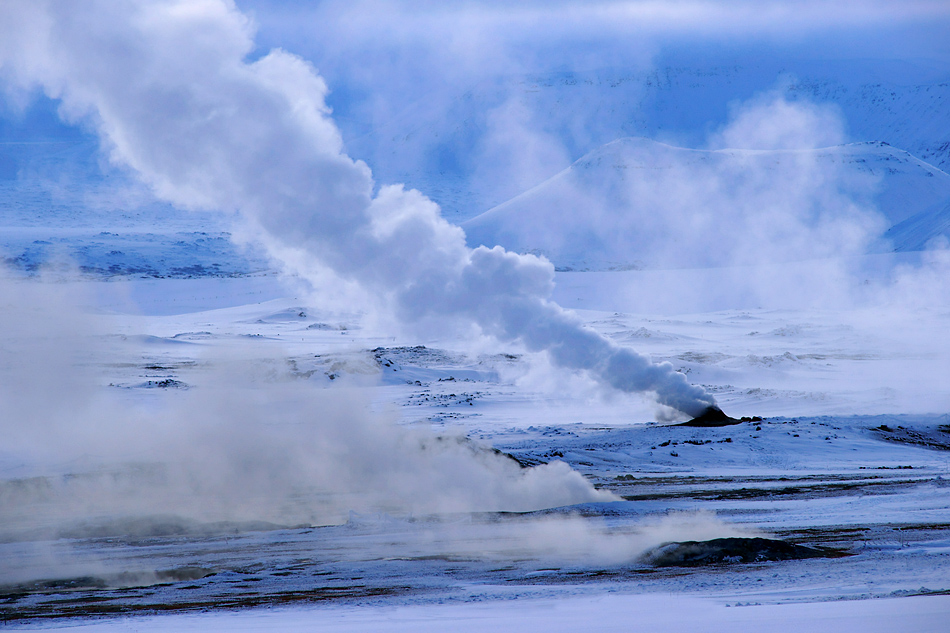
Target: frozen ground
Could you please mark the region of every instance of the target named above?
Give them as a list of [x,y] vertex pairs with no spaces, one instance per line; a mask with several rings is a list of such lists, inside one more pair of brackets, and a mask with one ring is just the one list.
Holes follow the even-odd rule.
[[133,620],[101,621],[70,626],[70,630],[82,633],[104,631],[137,631],[153,633],[165,631],[313,631],[387,631],[400,632],[517,630],[526,632],[613,631],[707,631],[711,633],[739,633],[769,631],[809,631],[817,633],[872,633],[905,630],[921,633],[939,633],[944,631],[948,597],[886,599],[873,601],[844,601],[789,605],[727,602],[686,597],[605,593],[599,595],[556,599],[514,600],[431,606],[366,607],[358,610],[344,607],[260,610],[252,612],[150,617]]
[[[292,296],[294,287],[272,275],[235,278],[90,281],[67,284],[93,310],[92,341],[79,357],[104,395],[145,410],[203,389],[208,375],[235,363],[276,380],[325,390],[346,381],[376,410],[393,416],[400,425],[445,437],[464,435],[509,454],[526,466],[562,460],[619,500],[529,513],[458,513],[354,512],[320,524],[283,524],[270,518],[212,521],[162,511],[58,513],[62,500],[90,487],[139,480],[142,463],[108,463],[94,453],[42,464],[15,453],[0,452],[4,511],[0,549],[6,576],[0,613],[9,626],[77,627],[81,630],[248,630],[320,626],[362,630],[436,630],[450,620],[464,631],[511,625],[523,630],[565,630],[593,618],[606,630],[627,624],[742,631],[766,624],[787,630],[889,630],[937,630],[950,606],[950,416],[948,320],[946,311],[729,310],[686,315],[634,313],[638,272],[621,273],[560,273],[557,299],[579,311],[591,327],[677,367],[712,390],[730,415],[764,418],[721,428],[692,428],[654,422],[654,405],[638,398],[606,395],[584,377],[549,371],[543,358],[490,344],[476,349],[461,341],[383,336],[359,315],[332,312]],[[699,540],[712,537],[761,535],[848,555],[840,557],[676,567],[655,567],[639,555],[666,541]],[[204,614],[84,622],[71,618],[171,612]],[[214,611],[241,607],[282,607],[243,615]]]

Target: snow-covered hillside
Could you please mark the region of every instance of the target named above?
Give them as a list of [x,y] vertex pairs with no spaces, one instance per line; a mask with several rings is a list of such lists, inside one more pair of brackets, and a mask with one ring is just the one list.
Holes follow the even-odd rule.
[[[641,138],[626,138],[601,146],[546,182],[463,224],[471,246],[500,244],[510,250],[543,254],[562,270],[599,270],[700,267],[764,261],[779,261],[886,250],[917,250],[947,231],[950,175],[903,150],[881,143],[857,143],[813,150],[700,150],[679,148]],[[864,233],[861,243],[838,244],[828,240],[829,226],[845,226]],[[877,239],[889,227],[890,245]],[[787,252],[782,249],[795,239],[803,242]]]
[[384,182],[404,182],[425,192],[442,205],[447,218],[461,221],[475,216],[519,193],[518,182],[524,178],[528,164],[487,169],[485,161],[529,151],[559,149],[557,156],[532,157],[539,176],[532,186],[568,166],[569,162],[615,139],[632,136],[648,137],[687,147],[702,147],[708,134],[724,125],[737,104],[771,91],[788,99],[834,105],[847,125],[847,140],[854,142],[884,141],[946,171],[950,161],[950,70],[939,64],[927,62],[848,60],[818,62],[778,57],[756,60],[694,54],[659,59],[649,68],[608,68],[515,75],[483,80],[462,93],[433,98],[428,95],[404,107],[396,116],[383,120],[350,119],[347,102],[339,103],[340,122],[350,153],[366,160]]
[[[191,212],[156,200],[146,188],[124,173],[108,170],[104,174],[95,158],[96,144],[86,139],[69,139],[0,145],[0,260],[8,269],[32,275],[49,265],[70,268],[94,277],[227,277],[261,273],[274,267],[260,248],[252,244],[241,246],[233,240],[234,216]],[[2,169],[4,163],[11,169],[5,174]]]

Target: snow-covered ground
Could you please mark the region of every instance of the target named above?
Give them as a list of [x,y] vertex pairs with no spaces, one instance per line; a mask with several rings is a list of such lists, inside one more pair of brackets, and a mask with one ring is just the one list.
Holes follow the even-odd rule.
[[260,610],[249,613],[222,613],[180,616],[145,617],[134,620],[103,621],[73,625],[68,629],[80,633],[106,631],[137,631],[155,633],[165,631],[248,632],[259,631],[348,631],[421,632],[453,630],[463,632],[502,630],[561,632],[583,631],[604,632],[621,630],[642,631],[749,633],[764,631],[811,631],[817,633],[885,633],[896,630],[907,630],[919,633],[941,633],[944,629],[949,597],[887,599],[874,601],[845,601],[787,605],[767,605],[751,602],[729,602],[681,596],[605,593],[600,595],[553,599],[526,599],[431,606],[368,607],[357,610],[344,607]]
[[[578,309],[590,327],[675,366],[712,391],[729,414],[764,419],[720,428],[692,428],[654,422],[654,405],[640,397],[606,394],[586,377],[549,369],[543,357],[514,348],[380,334],[359,315],[326,311],[292,295],[294,286],[274,275],[233,278],[43,282],[85,308],[88,344],[75,350],[99,394],[124,411],[166,411],[177,400],[218,389],[223,378],[241,389],[292,386],[288,394],[335,393],[340,382],[358,394],[350,406],[368,407],[390,424],[434,437],[467,437],[505,452],[527,465],[563,461],[617,500],[524,514],[414,512],[412,494],[385,510],[354,496],[350,512],[288,525],[271,506],[250,503],[255,489],[241,493],[250,513],[207,512],[156,496],[143,508],[118,495],[114,504],[91,502],[129,484],[133,494],[155,494],[146,451],[119,460],[103,436],[100,452],[65,448],[32,460],[20,453],[3,452],[5,594],[4,617],[34,622],[36,617],[268,607],[247,615],[168,616],[80,625],[95,630],[211,628],[333,626],[383,630],[439,628],[448,619],[478,631],[505,621],[524,629],[565,630],[571,622],[594,618],[606,631],[636,613],[645,629],[667,623],[689,631],[695,622],[736,630],[764,622],[785,631],[839,622],[873,631],[916,617],[914,630],[939,630],[945,597],[902,598],[946,593],[950,543],[950,450],[947,314],[939,309],[921,313],[750,309],[679,315],[625,313],[623,287],[635,273],[559,273],[559,300]],[[759,535],[843,551],[849,557],[654,568],[639,556],[662,542]],[[46,339],[74,318],[55,314],[27,331]],[[217,440],[197,448],[207,462],[250,459],[242,453],[217,453]],[[258,437],[252,428],[221,424],[214,430]],[[252,424],[267,430],[277,421],[257,418]],[[186,442],[209,442],[198,434]]]

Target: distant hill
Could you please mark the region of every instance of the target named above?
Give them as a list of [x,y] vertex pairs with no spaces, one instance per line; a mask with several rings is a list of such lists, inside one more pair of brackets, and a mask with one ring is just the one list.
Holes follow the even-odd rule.
[[[501,76],[485,79],[460,94],[422,94],[385,121],[349,118],[344,106],[335,111],[350,153],[369,162],[379,183],[405,182],[441,204],[446,219],[464,223],[471,243],[501,244],[518,251],[545,253],[561,269],[587,270],[728,265],[738,257],[806,257],[836,251],[835,241],[812,244],[778,240],[774,232],[763,240],[723,232],[710,214],[699,214],[699,224],[653,214],[649,210],[704,208],[704,200],[724,200],[694,176],[718,170],[733,176],[724,188],[750,187],[754,196],[718,211],[751,217],[754,205],[776,206],[801,200],[800,192],[779,173],[805,156],[841,179],[839,199],[853,199],[884,214],[872,232],[889,240],[872,248],[916,251],[949,229],[947,173],[950,169],[950,70],[934,62],[759,59],[749,55],[735,61],[685,53],[681,59],[661,58],[650,68],[607,68]],[[219,274],[250,274],[270,267],[267,258],[227,249],[228,223],[159,205],[124,172],[106,165],[94,134],[60,122],[56,101],[40,97],[24,115],[0,116],[0,261],[29,272],[53,258],[65,256],[93,274],[191,275],[193,270]],[[680,147],[706,147],[709,137],[729,121],[731,108],[765,92],[837,107],[853,144],[811,154],[689,151]],[[529,126],[565,150],[544,170],[507,178],[519,165],[494,168],[482,152],[492,111],[512,104],[530,114]],[[694,186],[684,187],[672,169],[691,171]],[[741,175],[743,164],[756,167],[759,183]],[[167,249],[192,252],[190,257],[164,257]],[[624,136],[666,140],[665,145]],[[765,246],[777,243],[784,251],[777,254]],[[104,229],[123,237],[106,239]]]
[[[437,100],[424,95],[388,121],[369,122],[340,119],[349,152],[368,161],[380,182],[403,182],[424,192],[442,205],[446,217],[456,222],[472,218],[521,192],[501,172],[495,179],[478,177],[478,169],[484,169],[482,150],[493,110],[513,102],[531,115],[531,128],[563,146],[566,156],[579,157],[616,138],[647,137],[686,147],[705,147],[707,136],[728,122],[732,106],[771,90],[788,99],[834,105],[842,115],[851,142],[882,141],[901,148],[944,171],[950,171],[950,70],[936,63],[921,61],[753,59],[729,60],[686,55],[680,58],[659,59],[651,69],[610,68],[507,76],[483,81],[451,99],[441,94]],[[567,160],[537,179],[537,183],[569,165]]]
[[[723,266],[764,258],[786,260],[844,254],[857,243],[873,250],[916,250],[950,228],[950,175],[909,153],[884,143],[858,143],[813,150],[699,150],[679,148],[641,138],[624,138],[597,148],[554,177],[463,224],[470,246],[499,244],[513,251],[544,254],[561,270],[603,270]],[[857,228],[867,232],[863,242],[847,240]],[[891,242],[873,239],[882,235]]]

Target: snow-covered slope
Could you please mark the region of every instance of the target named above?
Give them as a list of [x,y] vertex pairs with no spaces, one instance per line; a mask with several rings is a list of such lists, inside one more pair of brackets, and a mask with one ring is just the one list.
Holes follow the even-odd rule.
[[945,200],[892,226],[884,236],[894,247],[895,252],[921,250],[925,248],[936,238],[950,236],[950,201]]
[[[776,57],[758,61],[695,54],[659,60],[653,68],[603,68],[594,70],[550,72],[501,77],[480,82],[461,94],[420,97],[389,119],[369,122],[363,118],[339,118],[350,153],[367,161],[382,182],[404,182],[433,196],[450,219],[465,220],[504,201],[522,190],[512,190],[512,174],[501,171],[485,178],[485,160],[501,137],[515,145],[523,132],[543,141],[538,147],[561,146],[566,157],[577,157],[619,137],[642,136],[691,147],[703,146],[708,134],[725,125],[735,105],[770,91],[792,101],[803,100],[820,104],[833,104],[846,125],[848,141],[885,141],[947,171],[950,162],[950,70],[936,63],[874,60],[811,61]],[[522,112],[508,127],[498,125],[509,111]],[[569,165],[567,161],[537,179],[536,183]],[[347,102],[336,107],[337,113],[349,113]],[[515,154],[525,148],[512,147]]]
[[[858,143],[813,150],[699,150],[679,148],[645,139],[624,138],[594,150],[551,179],[463,224],[471,246],[499,244],[511,250],[544,254],[561,270],[597,270],[731,265],[754,259],[788,260],[890,249],[874,239],[893,226],[888,236],[897,250],[916,250],[947,229],[947,205],[950,201],[950,175],[910,154],[885,143]],[[837,231],[863,233],[859,241],[840,241],[827,237]]]
[[[232,239],[234,217],[186,211],[155,200],[149,191],[126,175],[110,170],[103,173],[94,159],[97,144],[84,140],[66,140],[0,146],[0,263],[13,270],[32,274],[49,265],[64,265],[95,277],[230,277],[270,271],[274,266],[259,247],[240,247]],[[4,160],[10,169],[3,173]]]

